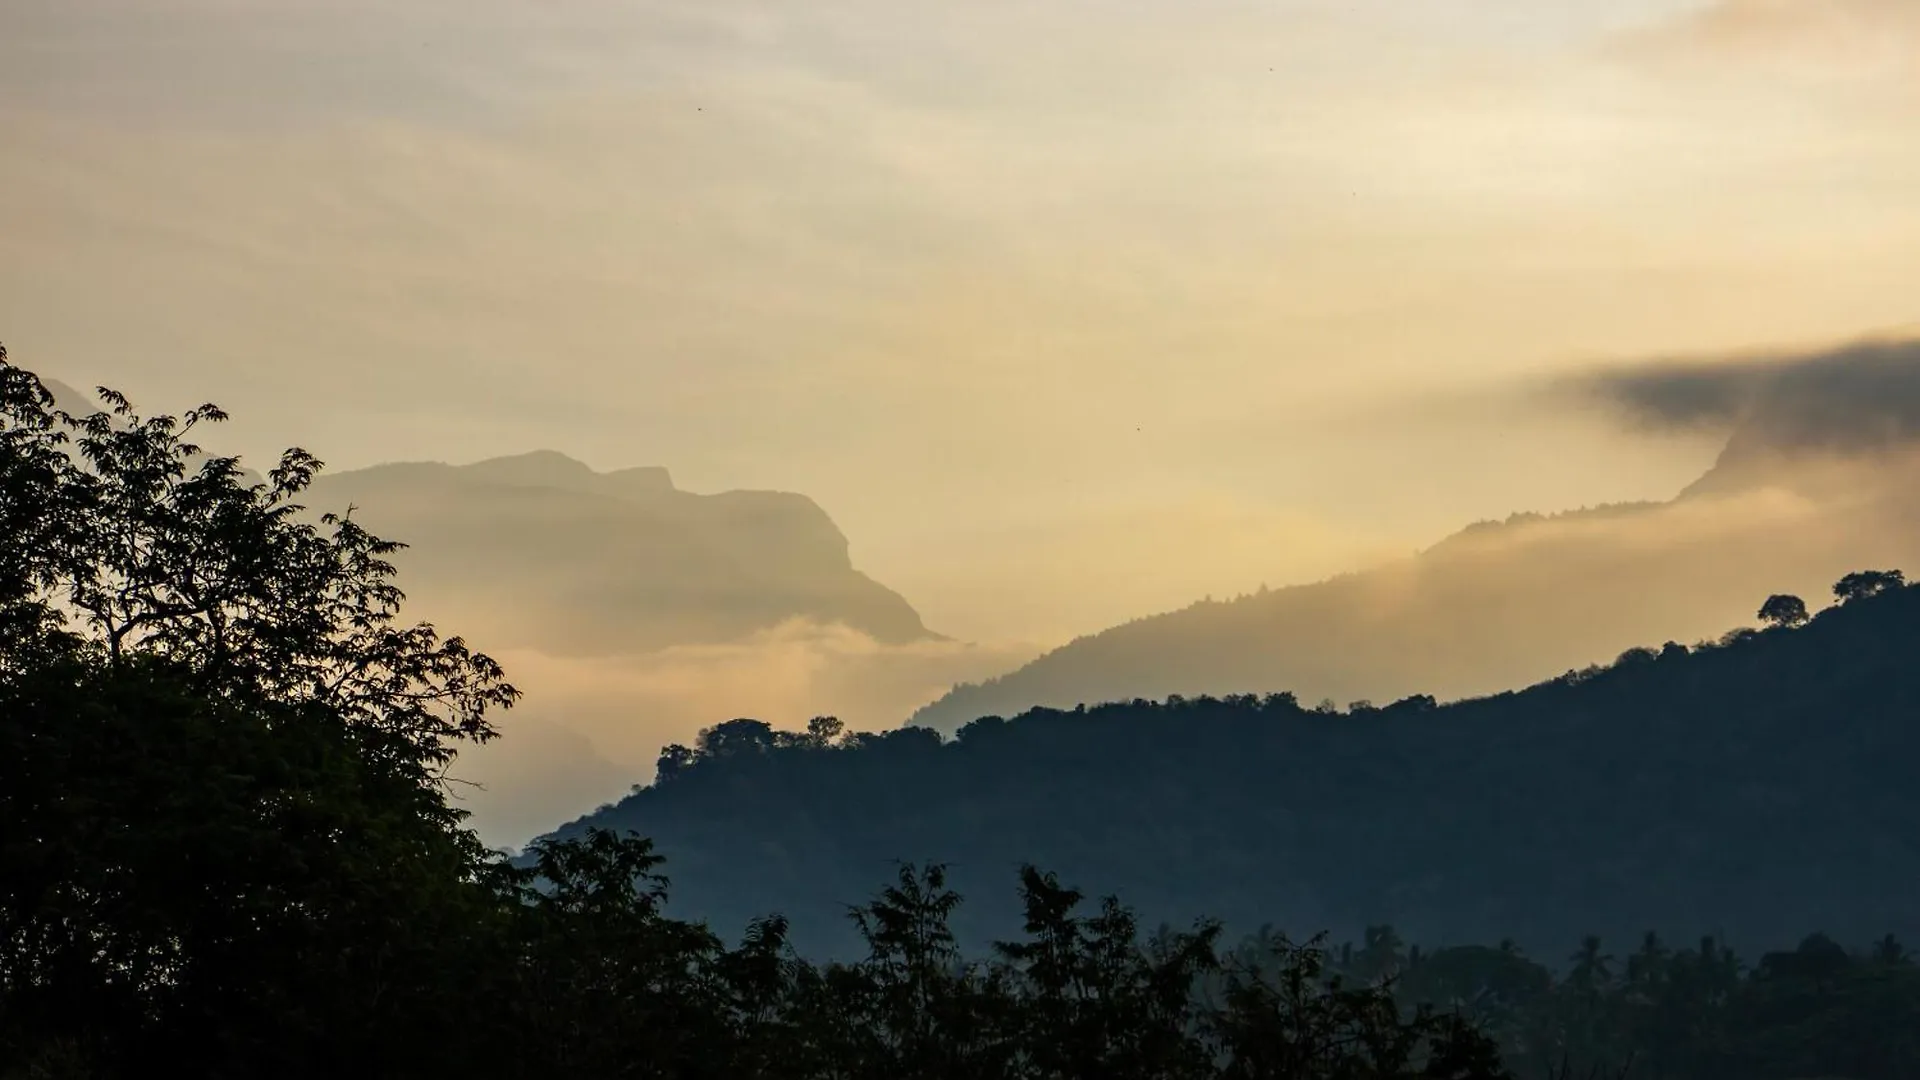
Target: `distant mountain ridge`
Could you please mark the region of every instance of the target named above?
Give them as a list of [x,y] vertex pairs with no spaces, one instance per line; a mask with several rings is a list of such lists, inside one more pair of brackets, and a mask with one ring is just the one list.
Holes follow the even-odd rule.
[[1696,641],[1748,616],[1756,589],[1813,587],[1859,564],[1913,564],[1920,552],[1920,456],[1900,445],[1800,451],[1737,433],[1713,469],[1672,501],[1611,504],[1554,514],[1522,513],[1469,526],[1407,559],[1337,577],[1145,617],[1072,641],[999,678],[957,687],[916,712],[909,722],[950,733],[977,717],[1138,697],[1289,690],[1312,700],[1388,700],[1418,692],[1453,698],[1484,693],[1609,658],[1655,634]]
[[887,644],[934,638],[906,600],[853,568],[847,538],[819,506],[804,495],[770,491],[731,491],[708,495],[678,491],[664,467],[640,467],[602,473],[555,451],[537,451],[464,465],[429,462],[396,463],[320,476],[304,500],[317,509],[355,508],[356,518],[375,531],[411,545],[399,558],[410,593],[430,602],[501,613],[501,625],[488,627],[488,639],[585,655],[736,640],[794,619],[843,624]]
[[[537,450],[459,465],[436,461],[397,462],[320,475],[302,500],[314,513],[353,511],[362,525],[409,546],[396,559],[411,598],[437,609],[455,608],[495,648],[524,647],[565,654],[604,654],[736,641],[794,620],[843,625],[889,645],[936,638],[905,599],[853,568],[847,538],[819,505],[802,494],[741,489],[709,495],[678,491],[666,467],[644,466],[602,473],[556,450]],[[79,416],[102,409],[95,396],[58,380],[41,377],[58,406]]]
[[1694,641],[1750,616],[1756,590],[1817,588],[1858,564],[1911,565],[1920,558],[1920,328],[1908,328],[1829,346],[1711,357],[1669,358],[1566,372],[1545,382],[1540,407],[1601,406],[1638,431],[1720,432],[1726,440],[1712,467],[1670,501],[1617,504],[1548,515],[1526,513],[1470,526],[1408,559],[1327,580],[1154,615],[1075,640],[993,680],[960,686],[916,712],[911,722],[950,732],[977,717],[1135,697],[1280,690],[1345,702],[1429,693],[1448,698],[1485,693],[1605,659],[1656,634]]

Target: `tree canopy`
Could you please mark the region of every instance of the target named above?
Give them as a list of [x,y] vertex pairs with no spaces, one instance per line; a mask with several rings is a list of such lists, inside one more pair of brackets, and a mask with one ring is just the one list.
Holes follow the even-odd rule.
[[1757,613],[1758,619],[1777,627],[1791,628],[1805,624],[1810,617],[1806,604],[1800,597],[1788,594],[1776,594],[1767,598]]

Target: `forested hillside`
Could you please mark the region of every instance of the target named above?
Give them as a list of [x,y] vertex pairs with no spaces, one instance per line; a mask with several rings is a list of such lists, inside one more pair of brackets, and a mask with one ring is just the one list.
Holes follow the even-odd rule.
[[[260,476],[188,442],[219,410],[145,419],[111,393],[112,415],[71,416],[0,351],[0,949],[0,1077],[96,1080],[171,1071],[210,1078],[384,1076],[1034,1080],[1504,1080],[1631,1075],[1679,1079],[1906,1078],[1920,1065],[1920,969],[1892,935],[1848,946],[1817,933],[1748,965],[1717,936],[1678,950],[1649,933],[1624,960],[1588,936],[1557,973],[1509,941],[1422,948],[1383,923],[1338,946],[1303,930],[1306,891],[1361,918],[1382,908],[1365,876],[1437,869],[1414,892],[1384,893],[1433,926],[1505,917],[1538,931],[1540,909],[1600,926],[1628,914],[1684,920],[1720,903],[1738,930],[1764,935],[1807,914],[1849,929],[1911,897],[1903,796],[1914,594],[1891,571],[1849,575],[1811,628],[1797,598],[1771,596],[1761,612],[1777,628],[1702,654],[1670,649],[1494,701],[1439,708],[1425,699],[1344,716],[1303,712],[1287,699],[1178,702],[980,722],[951,747],[923,732],[847,737],[826,717],[796,736],[737,721],[665,756],[663,782],[623,811],[673,833],[680,903],[648,838],[579,825],[512,864],[483,846],[448,799],[447,765],[520,698],[498,664],[460,639],[403,619],[389,543],[340,516],[311,521],[298,501],[322,466],[296,449]],[[1135,911],[1011,855],[1021,848],[1139,888],[1159,911],[1210,901],[1293,920],[1294,938],[1265,926],[1236,944],[1212,918],[1148,932]],[[991,886],[967,904],[941,865],[878,866],[875,844],[970,850],[967,874]],[[744,907],[796,914],[709,924],[670,916],[735,888]],[[817,958],[839,925],[858,944],[839,960]],[[1621,836],[1662,816],[1680,840]],[[794,859],[806,859],[826,890],[795,888]],[[1656,904],[1647,881],[1677,889]]]
[[1714,466],[1671,501],[1613,504],[1552,514],[1520,513],[1470,526],[1410,557],[1335,577],[1149,615],[1081,637],[995,678],[962,684],[917,711],[911,722],[950,733],[979,716],[1134,697],[1289,691],[1308,701],[1390,700],[1422,692],[1446,698],[1493,693],[1568,667],[1585,667],[1649,640],[1705,638],[1742,618],[1765,590],[1813,590],[1859,565],[1909,565],[1920,556],[1920,454],[1915,451],[1911,347],[1861,347],[1809,362],[1765,389],[1734,427]]
[[[1426,696],[1353,709],[1307,708],[1287,695],[1138,701],[975,720],[948,743],[926,728],[834,738],[830,720],[796,736],[744,719],[712,728],[695,748],[669,747],[657,783],[557,834],[594,826],[638,830],[654,838],[682,875],[674,910],[727,925],[776,909],[794,917],[803,946],[849,947],[833,917],[895,859],[941,859],[966,893],[985,895],[1022,860],[1033,860],[1096,892],[1119,892],[1154,920],[1214,915],[1243,930],[1269,922],[1292,930],[1356,934],[1367,924],[1391,923],[1415,941],[1516,941],[1552,952],[1590,932],[1618,941],[1650,929],[1687,938],[1710,932],[1749,949],[1789,944],[1813,927],[1850,941],[1920,930],[1909,896],[1920,894],[1920,797],[1909,778],[1920,744],[1920,591],[1873,572],[1842,580],[1839,601],[1803,624],[1787,599],[1769,603],[1770,629],[1732,633],[1716,646],[1634,649],[1610,666],[1577,671],[1524,690],[1443,705]],[[962,936],[978,941],[1016,926],[1012,909],[983,902],[959,917]]]

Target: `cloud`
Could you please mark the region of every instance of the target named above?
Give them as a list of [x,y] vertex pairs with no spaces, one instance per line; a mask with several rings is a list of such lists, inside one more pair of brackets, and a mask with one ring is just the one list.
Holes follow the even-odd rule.
[[[892,647],[842,626],[795,620],[736,643],[677,647],[647,653],[594,657],[558,656],[531,649],[490,650],[525,696],[522,704],[498,718],[499,741],[463,754],[452,773],[481,787],[460,793],[485,841],[515,845],[623,794],[633,784],[650,782],[660,749],[669,742],[691,743],[699,729],[737,717],[762,719],[781,729],[799,729],[814,715],[837,715],[853,730],[880,730],[899,726],[920,706],[955,685],[1019,666],[1038,652],[1031,648],[932,641]],[[458,611],[441,608],[416,612],[450,630],[466,626]]]
[[1018,634],[1023,640],[1056,643],[1143,615],[1176,609],[1204,596],[1227,597],[1286,582],[1310,580],[1404,554],[1408,546],[1364,525],[1290,510],[1273,502],[1189,492],[1169,492],[1152,506],[1134,507],[1117,496],[1110,501],[1087,500],[1062,510],[928,531],[914,558],[875,570],[876,576],[910,595],[930,625],[960,637],[995,640]]
[[[1704,46],[1733,50],[1827,49],[1831,48],[1866,49],[1885,39],[1887,30],[1920,25],[1920,11],[1908,0],[1717,0],[1697,8],[1663,28],[1667,35]],[[1889,48],[1911,53],[1915,43],[1896,39],[1884,42]]]
[[618,799],[647,774],[609,760],[591,739],[571,727],[540,716],[537,710],[519,710],[497,720],[504,736],[489,743],[462,751],[452,772],[451,802],[472,814],[466,823],[491,845],[517,847],[588,808]]
[[1666,359],[1590,370],[1554,382],[1556,394],[1609,406],[1638,428],[1661,432],[1704,430],[1727,432],[1748,445],[1788,454],[1815,451],[1848,453],[1883,449],[1913,441],[1920,433],[1920,337],[1901,334],[1821,348],[1723,357]]
[[[1618,43],[1628,56],[1663,67],[1698,70],[1703,64],[1743,69],[1759,74],[1833,83],[1862,83],[1909,76],[1920,66],[1920,7],[1909,0],[1714,0],[1674,18],[1624,34]],[[1915,99],[1914,87],[1897,81],[1887,84],[1895,94]]]

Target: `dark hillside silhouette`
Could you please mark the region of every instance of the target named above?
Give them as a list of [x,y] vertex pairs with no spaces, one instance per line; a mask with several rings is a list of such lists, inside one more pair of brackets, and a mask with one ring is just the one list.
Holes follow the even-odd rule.
[[[677,911],[729,923],[779,906],[804,927],[820,927],[893,857],[938,857],[975,894],[1022,858],[1036,860],[1093,889],[1124,894],[1149,917],[1181,921],[1205,912],[1247,929],[1265,922],[1354,933],[1367,923],[1390,923],[1429,943],[1515,938],[1527,947],[1556,948],[1581,934],[1714,933],[1753,947],[1791,942],[1812,925],[1852,940],[1890,930],[1920,936],[1920,839],[1920,797],[1908,776],[1920,748],[1920,589],[1890,586],[1868,595],[1845,585],[1851,598],[1796,629],[1734,632],[1721,646],[1630,650],[1609,667],[1584,670],[1519,691],[1445,705],[1419,695],[1388,704],[1308,709],[1286,695],[1139,701],[977,720],[947,744],[927,728],[849,737],[834,745],[742,720],[716,728],[701,747],[668,751],[659,782],[574,825],[640,829],[684,870]],[[978,904],[960,924],[977,939],[1004,931],[1011,913]],[[798,939],[822,947],[846,944],[802,929]]]

